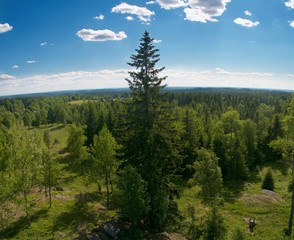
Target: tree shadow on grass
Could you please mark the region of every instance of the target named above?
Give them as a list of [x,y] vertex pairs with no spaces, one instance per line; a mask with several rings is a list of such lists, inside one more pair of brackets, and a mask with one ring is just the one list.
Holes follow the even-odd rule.
[[64,124],[60,125],[59,125],[51,128],[50,131],[53,131],[51,132],[56,131],[64,128],[67,126]]
[[96,222],[95,221],[95,214],[88,205],[79,201],[77,201],[68,207],[67,211],[62,213],[58,216],[55,219],[54,224],[52,228],[52,232],[57,232],[66,230],[66,229],[81,236],[81,237],[86,235],[87,229],[88,224]]
[[[8,228],[1,231],[0,232],[0,239],[3,238],[13,238],[19,233],[29,227],[28,220],[26,216],[23,216],[17,221],[12,224],[11,227]],[[41,218],[45,217],[47,213],[48,209],[42,209],[33,213],[30,218],[31,223],[38,221]]]
[[290,162],[285,161],[281,160],[282,161],[273,162],[269,162],[264,164],[263,167],[269,167],[273,169],[273,170],[277,170],[281,172],[282,175],[287,176],[288,174],[288,172],[291,167],[291,166]]
[[241,181],[226,181],[228,182],[224,182],[224,190],[223,195],[225,203],[226,202],[232,203],[236,201],[241,195],[244,190],[245,184],[245,182]]

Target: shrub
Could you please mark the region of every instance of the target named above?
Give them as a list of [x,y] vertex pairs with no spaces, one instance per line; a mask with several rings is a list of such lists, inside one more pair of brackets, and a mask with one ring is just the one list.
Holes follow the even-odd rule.
[[266,189],[269,190],[274,191],[274,178],[273,178],[271,169],[268,169],[264,178],[262,185],[262,189]]

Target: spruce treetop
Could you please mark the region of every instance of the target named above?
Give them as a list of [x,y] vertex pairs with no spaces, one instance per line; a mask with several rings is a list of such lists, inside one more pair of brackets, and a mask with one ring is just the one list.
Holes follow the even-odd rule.
[[128,63],[129,66],[135,67],[137,71],[129,71],[130,76],[133,80],[127,79],[126,80],[128,83],[131,90],[136,92],[140,92],[149,91],[150,89],[159,91],[166,86],[162,85],[162,81],[166,79],[166,77],[160,77],[157,75],[165,69],[164,67],[157,69],[155,66],[160,59],[158,53],[159,49],[156,49],[152,43],[154,39],[150,37],[148,32],[146,30],[140,40],[141,42],[138,49],[135,50],[137,54],[132,54],[130,58],[131,58],[131,62]]

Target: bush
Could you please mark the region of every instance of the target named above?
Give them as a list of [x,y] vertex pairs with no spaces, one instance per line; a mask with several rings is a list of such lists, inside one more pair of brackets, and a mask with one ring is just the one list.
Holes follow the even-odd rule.
[[262,189],[266,189],[269,190],[274,191],[274,178],[273,178],[271,169],[268,169],[266,173],[265,177],[262,184]]
[[217,207],[215,204],[210,211],[205,222],[204,223],[203,235],[203,239],[208,240],[222,240],[226,238],[227,229],[225,224],[224,219],[220,213],[218,212]]

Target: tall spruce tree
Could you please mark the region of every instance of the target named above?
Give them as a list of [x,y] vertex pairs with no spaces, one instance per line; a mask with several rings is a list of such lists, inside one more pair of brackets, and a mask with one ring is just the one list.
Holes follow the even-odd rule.
[[150,37],[146,30],[141,39],[140,47],[136,50],[136,54],[131,55],[131,62],[128,64],[136,69],[135,71],[129,71],[130,79],[126,79],[132,94],[132,100],[128,117],[128,122],[126,132],[127,135],[123,150],[123,158],[136,168],[144,181],[147,183],[147,192],[150,197],[149,210],[144,220],[147,227],[154,231],[163,229],[177,212],[177,206],[173,200],[175,189],[172,183],[172,177],[176,159],[174,151],[167,112],[162,100],[162,95],[161,91],[165,86],[162,82],[167,78],[158,76],[164,69],[164,67],[158,69],[154,66],[159,62],[159,58],[158,50],[152,44],[153,38]]

